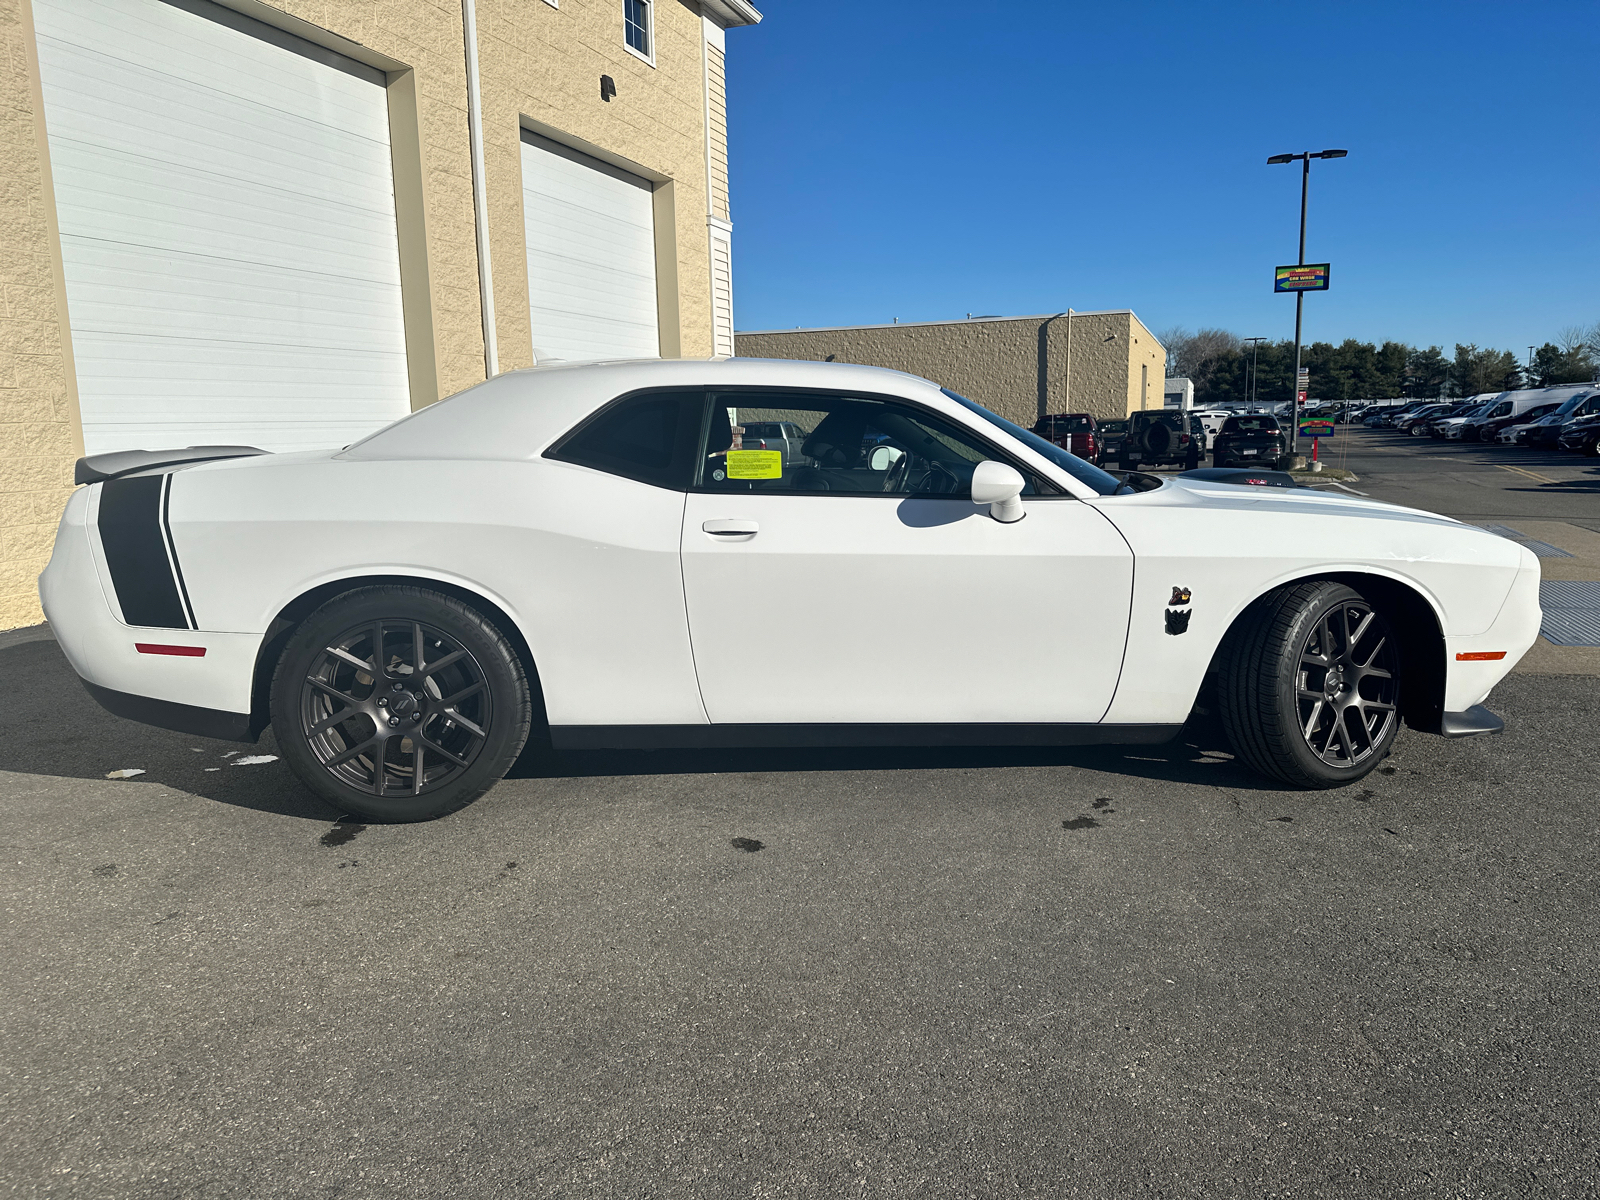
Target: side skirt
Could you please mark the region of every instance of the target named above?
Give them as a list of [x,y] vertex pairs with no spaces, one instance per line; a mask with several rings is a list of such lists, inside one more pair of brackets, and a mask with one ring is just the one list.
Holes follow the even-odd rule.
[[252,731],[250,714],[205,708],[120,692],[81,680],[89,693],[103,708],[117,716],[162,728],[208,738],[252,744],[258,742],[258,731]]
[[1182,725],[995,724],[781,724],[550,726],[553,747],[560,749],[631,749],[785,747],[1040,746],[1060,746],[1164,743],[1178,734]]

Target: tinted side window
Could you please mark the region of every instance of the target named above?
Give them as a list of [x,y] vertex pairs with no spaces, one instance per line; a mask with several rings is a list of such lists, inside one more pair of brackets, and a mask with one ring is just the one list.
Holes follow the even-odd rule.
[[547,452],[547,457],[584,466],[661,487],[683,490],[689,485],[699,434],[702,392],[672,392],[632,396],[599,413]]
[[[748,392],[713,394],[697,486],[710,492],[821,493],[865,495],[969,497],[972,474],[978,462],[999,456],[977,436],[933,413],[910,405],[868,397]],[[797,444],[754,446],[751,430],[782,423],[798,430]],[[1039,495],[1041,485],[1025,474],[1024,495]]]

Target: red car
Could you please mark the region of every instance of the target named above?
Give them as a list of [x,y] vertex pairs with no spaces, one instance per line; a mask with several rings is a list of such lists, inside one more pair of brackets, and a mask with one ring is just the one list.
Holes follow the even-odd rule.
[[1039,419],[1032,428],[1033,432],[1090,463],[1099,464],[1103,448],[1094,417],[1087,413],[1047,415]]

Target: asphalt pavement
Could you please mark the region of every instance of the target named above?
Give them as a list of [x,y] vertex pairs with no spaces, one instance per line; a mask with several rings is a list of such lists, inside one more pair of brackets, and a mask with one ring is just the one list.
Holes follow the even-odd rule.
[[[1275,791],[1203,734],[1162,747],[1067,750],[531,754],[485,800],[443,822],[387,827],[342,820],[292,780],[270,740],[246,749],[141,727],[99,711],[45,634],[0,635],[0,790],[7,816],[0,898],[0,1180],[9,1195],[100,1197],[716,1197],[903,1196],[1442,1197],[1595,1195],[1600,1168],[1600,951],[1595,930],[1599,681],[1579,671],[1513,675],[1493,696],[1506,734],[1452,743],[1405,732],[1386,766],[1356,787],[1316,794]],[[1486,520],[1600,530],[1600,503],[1562,480],[1589,478],[1583,460],[1529,465],[1557,485],[1528,490],[1496,461],[1446,449],[1434,467],[1362,434],[1348,443],[1356,490]]]

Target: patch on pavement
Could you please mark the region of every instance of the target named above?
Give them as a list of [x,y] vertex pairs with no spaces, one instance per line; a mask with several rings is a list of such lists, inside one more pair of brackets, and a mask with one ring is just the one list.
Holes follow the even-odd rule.
[[1481,526],[1490,532],[1507,539],[1517,542],[1531,550],[1538,557],[1575,557],[1570,552],[1527,536],[1515,529],[1503,524],[1487,523]]
[[1540,585],[1540,601],[1543,612],[1541,635],[1554,645],[1600,647],[1600,582],[1574,581],[1545,581]]

